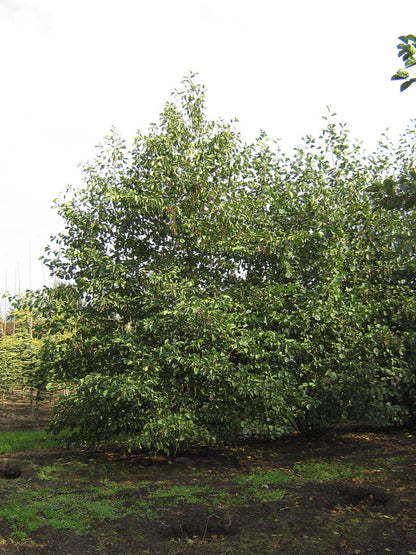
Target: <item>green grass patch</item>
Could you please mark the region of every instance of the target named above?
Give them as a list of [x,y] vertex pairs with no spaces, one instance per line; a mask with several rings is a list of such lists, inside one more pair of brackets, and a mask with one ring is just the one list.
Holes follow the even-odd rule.
[[347,464],[335,462],[309,462],[304,464],[295,464],[293,468],[279,469],[270,469],[264,470],[260,468],[255,469],[253,473],[247,475],[235,477],[238,483],[249,486],[252,488],[266,488],[272,486],[280,486],[291,483],[322,482],[341,480],[357,477],[361,474],[361,470],[353,467],[351,464]]
[[100,484],[94,487],[92,491],[97,495],[110,496],[118,494],[126,489],[132,490],[136,489],[145,488],[151,485],[151,481],[141,481],[137,483],[132,484],[130,481],[124,482],[113,481],[107,478],[103,478],[100,482]]
[[241,485],[246,487],[242,493],[244,493],[243,497],[248,497],[248,500],[253,500],[259,502],[267,502],[280,501],[288,495],[285,489],[275,486],[284,486],[292,481],[292,477],[289,472],[281,469],[263,470],[261,468],[257,468],[254,472],[249,475],[241,476],[236,477],[236,481]]
[[288,493],[284,489],[274,488],[270,488],[266,484],[260,488],[252,487],[248,489],[248,493],[251,499],[258,502],[269,502],[280,501],[287,497]]
[[156,499],[169,498],[169,502],[171,505],[181,503],[187,503],[191,504],[195,503],[204,503],[206,500],[206,496],[212,491],[210,487],[205,487],[189,485],[174,485],[165,487],[167,486],[157,488],[151,492],[152,499]]
[[84,492],[58,491],[52,488],[41,488],[14,492],[7,501],[3,502],[0,511],[0,519],[6,520],[11,527],[16,538],[21,540],[27,534],[36,530],[43,525],[58,529],[71,530],[80,534],[87,533],[93,519],[105,519],[112,520],[124,514],[122,501],[111,498],[95,499]]
[[48,433],[44,430],[32,430],[28,431],[8,431],[0,433],[0,454],[10,454],[24,452],[28,452],[51,449],[65,446],[65,438],[63,434],[56,436]]
[[[44,526],[56,529],[69,530],[81,535],[88,533],[95,519],[113,520],[128,515],[135,515],[146,518],[158,518],[157,505],[159,500],[172,496],[190,503],[196,500],[193,492],[186,487],[166,488],[166,482],[160,482],[160,487],[153,483],[155,489],[154,500],[143,499],[138,492],[151,483],[146,480],[132,486],[131,482],[116,482],[104,477],[98,484],[91,483],[91,465],[81,464],[85,473],[80,472],[78,461],[73,461],[72,464],[57,464],[40,467],[36,474],[41,481],[37,483],[32,480],[8,482],[9,490],[0,508],[0,519],[8,522],[12,531],[13,538],[18,541],[25,540],[29,534]],[[123,496],[123,490],[128,490],[130,495]],[[137,497],[130,493],[135,491],[138,493]]]
[[299,463],[293,466],[293,475],[297,482],[324,482],[342,480],[356,478],[361,475],[360,469],[356,469],[350,464],[334,462],[311,462],[300,465]]

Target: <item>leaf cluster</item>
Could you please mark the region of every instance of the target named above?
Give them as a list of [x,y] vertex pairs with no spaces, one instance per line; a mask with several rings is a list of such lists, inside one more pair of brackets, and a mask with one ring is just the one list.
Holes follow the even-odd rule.
[[392,80],[407,80],[401,84],[400,90],[402,92],[416,82],[416,78],[409,78],[409,73],[407,69],[416,65],[416,36],[411,34],[405,35],[399,37],[400,42],[397,46],[399,58],[403,59],[405,69],[400,69],[392,76]]

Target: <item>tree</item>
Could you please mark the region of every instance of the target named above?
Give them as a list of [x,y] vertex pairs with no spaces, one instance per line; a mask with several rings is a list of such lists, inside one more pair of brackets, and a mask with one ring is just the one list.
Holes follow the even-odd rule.
[[409,73],[407,69],[416,65],[416,36],[411,34],[398,37],[401,42],[397,46],[399,51],[398,56],[403,59],[405,69],[400,69],[392,76],[391,80],[407,80],[401,84],[400,90],[403,91],[416,82],[416,78],[409,78]]
[[10,297],[11,306],[6,316],[6,334],[0,338],[0,385],[4,391],[18,387],[29,390],[32,412],[34,411],[34,401],[39,401],[44,394],[48,380],[48,375],[44,371],[40,358],[41,351],[43,344],[39,314],[33,307],[33,294],[29,291],[26,295]]
[[62,405],[57,417],[57,426],[77,427],[82,438],[93,439],[115,438],[154,448],[175,448],[183,442],[197,438],[207,441],[231,436],[239,430],[246,415],[255,411],[248,399],[261,377],[261,369],[255,372],[233,362],[229,355],[249,348],[244,337],[244,306],[234,302],[229,293],[240,271],[239,250],[233,240],[240,231],[237,208],[249,178],[247,153],[238,135],[229,124],[209,122],[205,117],[204,89],[190,78],[184,81],[185,90],[176,93],[176,103],[167,103],[157,126],[152,127],[148,135],[138,135],[129,159],[123,143],[115,134],[108,138],[95,164],[86,168],[86,187],[58,207],[68,230],[56,238],[57,248],[47,262],[57,277],[75,286],[60,289],[67,314],[60,336],[61,348],[53,363],[60,375],[76,380],[76,392]]
[[253,144],[244,144],[232,124],[209,121],[205,114],[205,89],[190,75],[146,135],[138,133],[131,152],[114,132],[105,140],[94,163],[86,166],[84,188],[72,190],[56,204],[66,226],[49,247],[45,262],[62,284],[53,290],[45,290],[39,303],[51,328],[43,352],[43,364],[54,371],[57,379],[72,381],[72,394],[59,404],[54,421],[55,432],[68,427],[79,441],[117,441],[130,446],[173,451],[192,441],[231,441],[243,434],[275,437],[289,431],[312,431],[348,419],[390,423],[405,417],[410,405],[401,409],[402,392],[413,385],[411,331],[401,325],[402,317],[410,318],[416,304],[414,289],[403,276],[413,264],[413,255],[400,247],[394,237],[407,232],[412,221],[376,207],[370,185],[381,178],[386,168],[383,157],[366,158],[360,147],[351,144],[347,130],[330,119],[318,140],[309,136],[290,158],[273,146],[263,132]]

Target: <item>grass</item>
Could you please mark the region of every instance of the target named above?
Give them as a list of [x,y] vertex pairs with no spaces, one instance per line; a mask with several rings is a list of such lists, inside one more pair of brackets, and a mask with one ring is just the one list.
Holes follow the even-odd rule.
[[31,532],[38,530],[42,526],[47,526],[59,530],[64,529],[73,531],[79,534],[83,534],[87,532],[93,519],[107,519],[111,520],[120,516],[122,503],[113,499],[94,500],[91,495],[86,495],[82,492],[75,492],[65,491],[57,492],[51,488],[33,489],[18,491],[11,495],[0,509],[0,518],[4,519],[10,524],[15,538],[24,538]]
[[21,452],[31,452],[41,450],[46,450],[65,446],[65,438],[63,434],[56,436],[49,434],[44,430],[31,430],[29,431],[8,431],[0,433],[0,454],[4,455]]
[[[147,480],[134,483],[130,481],[114,481],[105,477],[91,484],[92,467],[96,467],[94,461],[87,463],[57,461],[56,463],[38,467],[34,477],[28,483],[22,479],[16,480],[0,508],[0,517],[10,524],[15,539],[22,540],[43,525],[58,530],[71,530],[78,534],[86,534],[96,519],[113,520],[128,515],[139,515],[149,518],[156,518],[164,506],[203,505],[212,510],[219,507],[244,506],[251,503],[276,502],[290,497],[287,486],[314,481],[320,482],[358,477],[363,469],[354,469],[349,465],[334,462],[328,463],[310,462],[283,469],[257,467],[249,474],[234,474],[220,490],[215,484],[216,475],[203,478],[197,473],[199,484],[174,484],[165,480],[154,482]],[[34,437],[45,437],[40,434],[24,433],[15,444],[18,451],[28,451]],[[127,505],[123,494],[127,490],[129,495]],[[28,444],[24,444],[24,437],[29,439]],[[143,495],[143,488],[148,492]]]
[[254,472],[250,474],[237,477],[237,481],[242,484],[249,485],[256,488],[274,485],[279,485],[286,484],[293,479],[289,471],[279,469],[265,470],[259,466]]
[[302,483],[309,482],[328,482],[338,480],[343,480],[355,478],[359,478],[364,470],[364,468],[354,468],[351,464],[328,462],[318,462],[312,461],[307,463],[294,465],[293,469],[293,473],[295,480]]
[[151,494],[151,498],[154,500],[165,499],[169,499],[170,505],[177,505],[181,503],[195,504],[198,503],[205,503],[207,495],[213,491],[213,489],[209,487],[190,485],[172,485],[168,486],[160,485],[152,489]]
[[291,483],[324,482],[356,478],[360,477],[364,469],[359,467],[355,468],[352,465],[338,462],[318,462],[313,461],[303,464],[295,464],[291,467],[286,469],[274,469],[266,470],[261,467],[256,468],[254,472],[248,475],[240,476],[236,478],[239,483],[251,486],[252,489],[265,488],[273,486],[279,486]]

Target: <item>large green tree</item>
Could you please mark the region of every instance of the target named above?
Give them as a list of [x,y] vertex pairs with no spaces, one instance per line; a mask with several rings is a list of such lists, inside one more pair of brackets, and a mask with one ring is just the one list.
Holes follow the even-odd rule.
[[413,385],[411,328],[401,326],[402,317],[411,318],[415,307],[414,289],[408,279],[412,271],[413,254],[396,240],[413,225],[410,212],[398,220],[393,212],[377,205],[371,185],[385,179],[385,154],[367,158],[359,146],[351,144],[347,130],[330,120],[319,138],[307,137],[292,157],[287,157],[262,134],[252,145],[244,144],[233,125],[208,120],[205,113],[205,89],[190,75],[147,134],[138,134],[130,153],[115,132],[105,140],[94,163],[85,168],[85,185],[57,203],[66,226],[49,247],[46,263],[62,285],[44,293],[43,304],[51,324],[44,351],[44,363],[54,371],[58,380],[72,380],[74,392],[57,407],[54,430],[70,427],[82,441],[117,440],[131,445],[172,451],[193,440],[230,440],[242,434],[263,434],[274,437],[286,431],[318,429],[337,421],[356,419],[386,423],[402,420],[412,408],[411,402],[403,408],[403,392]]
[[239,204],[250,180],[248,151],[231,125],[207,121],[205,116],[204,90],[191,79],[185,79],[183,91],[176,92],[176,103],[167,103],[157,126],[153,126],[147,135],[138,135],[130,155],[125,154],[124,144],[114,134],[108,139],[95,163],[86,168],[86,186],[58,207],[68,229],[56,238],[56,248],[47,262],[56,276],[71,285],[60,290],[70,316],[63,324],[71,327],[71,333],[59,335],[60,348],[54,351],[61,354],[53,363],[60,376],[77,379],[76,393],[62,406],[57,419],[58,425],[78,426],[82,437],[99,439],[114,437],[157,448],[174,445],[196,438],[207,440],[231,436],[256,415],[257,410],[250,401],[253,388],[262,389],[263,369],[246,367],[231,360],[241,350],[250,350],[245,335],[244,302],[233,299],[229,292],[234,287],[241,269],[238,235],[242,233]]

